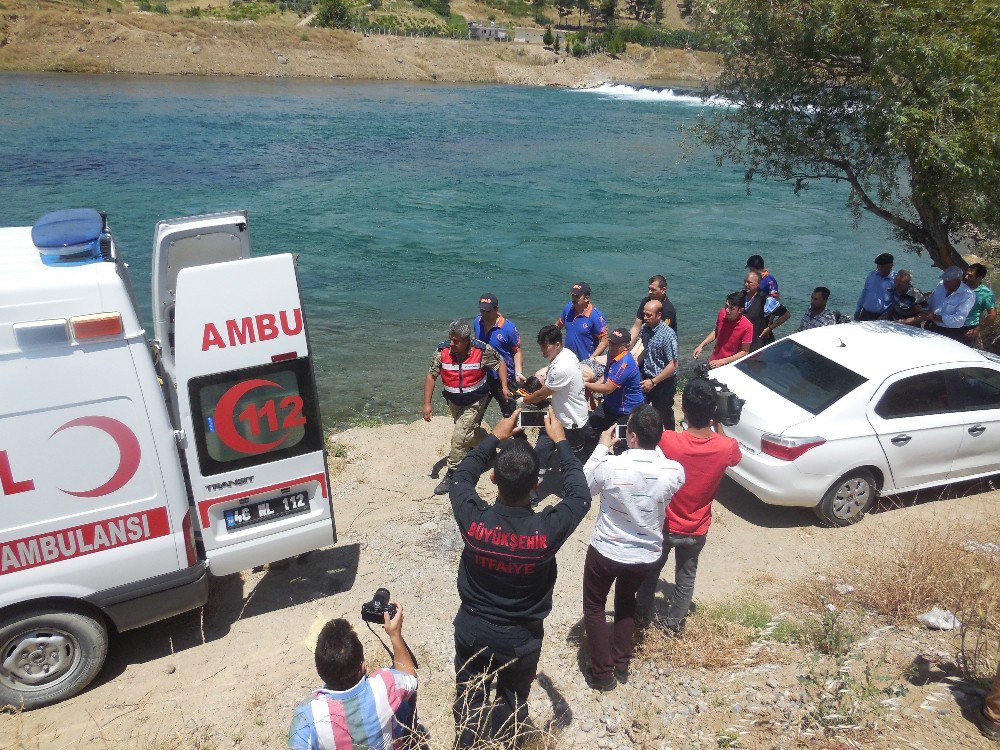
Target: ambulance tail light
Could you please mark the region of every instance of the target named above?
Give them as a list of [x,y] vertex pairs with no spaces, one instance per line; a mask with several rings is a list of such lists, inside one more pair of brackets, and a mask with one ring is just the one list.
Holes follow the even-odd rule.
[[70,325],[74,338],[79,341],[118,336],[123,333],[123,325],[120,313],[114,312],[80,316],[70,318]]
[[184,538],[188,567],[194,566],[198,561],[197,549],[196,547],[191,516],[190,512],[185,514],[182,524],[182,530]]

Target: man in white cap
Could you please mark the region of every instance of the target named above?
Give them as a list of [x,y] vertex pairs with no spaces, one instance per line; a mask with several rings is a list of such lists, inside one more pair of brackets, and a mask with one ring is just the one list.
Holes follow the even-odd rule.
[[941,281],[927,300],[926,309],[916,316],[918,320],[927,321],[926,329],[933,331],[962,342],[965,328],[964,324],[976,301],[976,297],[973,291],[963,283],[963,271],[955,265],[945,270],[941,275]]

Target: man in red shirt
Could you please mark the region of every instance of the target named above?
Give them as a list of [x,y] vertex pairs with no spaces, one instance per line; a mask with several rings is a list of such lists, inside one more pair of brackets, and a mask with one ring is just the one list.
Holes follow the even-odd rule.
[[664,526],[664,542],[661,556],[639,589],[637,598],[638,608],[648,613],[652,608],[656,586],[671,549],[675,550],[675,584],[665,621],[668,631],[678,636],[682,632],[692,600],[699,555],[705,545],[710,524],[712,502],[726,468],[738,464],[742,456],[737,440],[724,435],[722,425],[715,421],[717,398],[715,388],[705,378],[693,378],[686,386],[682,395],[682,411],[689,428],[682,432],[665,431],[658,445],[665,456],[681,464],[685,474],[685,483],[673,496],[667,508]]
[[699,358],[704,347],[715,341],[708,367],[715,368],[740,359],[748,353],[753,340],[753,325],[744,315],[743,297],[741,292],[735,292],[727,296],[725,305],[718,315],[715,328],[695,349],[693,355],[695,359]]

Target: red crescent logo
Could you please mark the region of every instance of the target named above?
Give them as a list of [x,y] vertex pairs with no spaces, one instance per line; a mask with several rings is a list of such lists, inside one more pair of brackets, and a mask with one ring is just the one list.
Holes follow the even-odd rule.
[[237,432],[234,419],[234,412],[239,401],[243,396],[255,388],[264,387],[281,388],[278,384],[272,381],[261,379],[251,379],[237,384],[228,390],[218,401],[215,412],[215,420],[216,432],[220,440],[229,448],[240,453],[252,455],[266,452],[277,447],[288,438],[288,434],[275,441],[268,443],[256,443],[246,439]]
[[63,492],[77,497],[88,498],[98,497],[110,494],[120,489],[132,479],[139,466],[141,451],[138,439],[128,426],[118,420],[105,416],[85,416],[70,421],[55,430],[49,438],[67,429],[75,427],[92,427],[107,433],[115,442],[119,451],[119,465],[109,480],[103,484],[91,490],[73,491],[60,488]]

